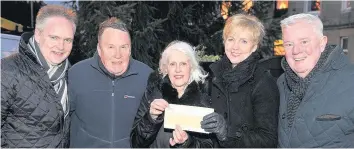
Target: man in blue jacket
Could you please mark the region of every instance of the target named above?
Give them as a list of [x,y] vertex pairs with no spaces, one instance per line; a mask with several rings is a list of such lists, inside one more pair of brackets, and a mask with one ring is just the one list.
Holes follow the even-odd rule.
[[285,52],[285,58],[282,62],[282,66],[285,72],[278,78],[278,85],[280,93],[280,100],[278,132],[278,147],[283,148],[354,148],[354,66],[344,54],[340,47],[333,45],[327,45],[327,37],[323,35],[323,25],[320,19],[316,16],[308,14],[297,14],[284,19],[281,23]]
[[69,81],[69,99],[71,103],[72,120],[70,134],[70,147],[75,148],[130,148],[130,142],[129,137],[133,122],[135,116],[142,97],[146,88],[148,76],[153,70],[143,63],[131,58],[131,39],[125,23],[118,19],[113,17],[101,23],[99,27],[97,51],[93,57],[82,61],[74,65],[69,71],[68,77]]

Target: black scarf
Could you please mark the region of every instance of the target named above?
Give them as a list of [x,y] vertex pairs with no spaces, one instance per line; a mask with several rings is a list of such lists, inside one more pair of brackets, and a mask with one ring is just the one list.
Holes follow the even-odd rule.
[[296,73],[292,71],[292,70],[285,59],[284,57],[282,60],[282,64],[284,68],[285,73],[285,79],[288,87],[291,93],[290,94],[287,104],[287,119],[289,120],[289,124],[288,127],[291,127],[293,123],[296,112],[303,98],[310,83],[312,79],[322,67],[327,59],[332,50],[328,49],[327,49],[323,52],[322,52],[318,62],[308,75],[304,78],[299,77]]
[[232,65],[229,59],[225,56],[221,59],[221,70],[223,70],[221,77],[222,84],[226,90],[230,86],[228,85],[233,84],[233,87],[237,87],[241,85],[247,81],[248,79],[246,78],[250,78],[254,71],[258,60],[262,57],[261,56],[259,53],[260,52],[253,52],[250,56],[243,61],[241,62],[233,68],[232,69]]
[[68,110],[67,88],[66,77],[66,72],[69,66],[69,62],[68,59],[65,60],[60,64],[56,66],[49,66],[49,65],[45,59],[40,51],[39,47],[33,36],[29,39],[28,45],[29,49],[31,52],[36,58],[38,63],[45,69],[54,88],[54,89],[59,96],[61,100],[61,102],[65,115],[66,116],[67,116]]

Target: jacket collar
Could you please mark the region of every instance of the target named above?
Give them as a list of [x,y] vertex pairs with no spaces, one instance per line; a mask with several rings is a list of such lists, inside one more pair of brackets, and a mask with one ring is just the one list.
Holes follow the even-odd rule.
[[22,58],[27,59],[32,63],[34,64],[32,68],[33,69],[37,72],[41,74],[42,76],[47,75],[45,68],[40,65],[37,60],[35,56],[29,49],[28,45],[29,39],[35,34],[32,32],[26,32],[21,35],[21,36],[19,44],[19,54]]
[[22,55],[27,57],[34,62],[34,63],[39,65],[39,63],[38,63],[36,58],[31,51],[30,52],[27,45],[29,41],[29,39],[35,34],[32,32],[26,32],[22,34],[20,39],[19,46],[19,53]]
[[176,89],[172,87],[171,81],[170,80],[168,76],[165,76],[162,80],[160,85],[160,89],[162,94],[162,97],[170,103],[175,104],[186,104],[186,105],[190,104],[196,100],[200,100],[199,99],[195,99],[194,95],[195,96],[199,94],[200,90],[197,82],[194,81],[189,84],[188,85],[185,90],[183,95],[179,98],[178,97],[178,93]]
[[[246,59],[234,68],[231,68],[231,65],[232,65],[228,58],[225,56],[220,60],[210,65],[210,68],[215,77],[214,76],[212,81],[220,90],[224,90],[226,89],[231,92],[237,92],[239,87],[248,81],[249,81],[253,78],[254,74],[257,64],[261,57],[260,53],[256,51],[256,52],[253,53]],[[228,72],[226,71],[231,71],[235,74],[233,78],[229,78],[231,79],[226,81],[230,82],[230,86],[225,86],[222,82],[223,73]],[[229,69],[226,68],[230,67]]]
[[341,68],[347,64],[348,64],[349,60],[343,53],[343,51],[339,46],[333,45],[327,45],[325,50],[331,50],[330,54],[327,59],[323,66],[322,71],[327,71],[340,69]]
[[120,76],[116,76],[108,71],[104,66],[101,61],[100,56],[99,57],[97,50],[94,55],[91,59],[91,66],[97,70],[101,73],[112,79],[121,78],[123,78],[127,77],[131,75],[137,75],[138,73],[138,69],[133,58],[130,58],[128,68],[125,73],[124,73]]

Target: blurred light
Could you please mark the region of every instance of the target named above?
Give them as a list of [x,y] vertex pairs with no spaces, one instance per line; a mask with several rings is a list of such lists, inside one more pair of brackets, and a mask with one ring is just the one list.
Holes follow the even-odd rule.
[[244,11],[248,11],[253,5],[253,1],[251,0],[244,0],[242,4],[244,7],[242,8]]
[[223,1],[221,7],[221,14],[224,20],[228,18],[228,15],[229,9],[231,6],[231,2],[227,2]]
[[280,10],[281,9],[288,9],[288,0],[277,0],[277,5],[276,9]]
[[285,50],[283,46],[283,40],[275,40],[274,43],[274,55],[281,56],[285,55]]
[[321,5],[320,7],[321,1],[319,0],[314,0],[316,1],[311,1],[311,11],[320,11],[321,7]]
[[3,28],[11,31],[15,31],[17,30],[19,32],[23,32],[23,25],[16,23],[7,19],[1,17],[1,28]]

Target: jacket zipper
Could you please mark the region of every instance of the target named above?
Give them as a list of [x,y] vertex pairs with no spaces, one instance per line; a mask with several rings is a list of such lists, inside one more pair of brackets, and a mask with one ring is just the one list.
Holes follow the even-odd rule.
[[112,102],[111,106],[112,110],[112,121],[111,125],[112,123],[112,127],[111,138],[112,138],[111,147],[114,147],[114,131],[115,133],[114,128],[115,117],[115,113],[114,104],[115,106],[114,98],[115,94],[114,96],[115,90],[115,83],[113,79],[112,81],[112,93],[111,98],[112,96]]
[[227,103],[228,115],[227,113],[228,120],[228,124],[227,122],[228,126],[231,126],[231,121],[230,116],[231,118],[231,114],[230,110],[231,112],[230,107],[231,101],[230,94],[228,91],[227,96],[228,96],[227,99]]

